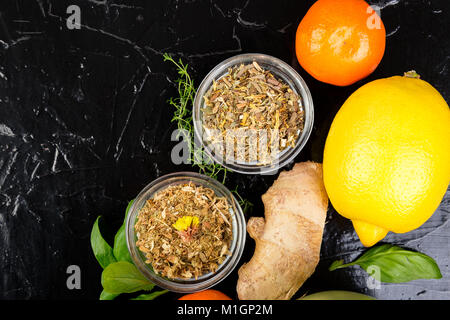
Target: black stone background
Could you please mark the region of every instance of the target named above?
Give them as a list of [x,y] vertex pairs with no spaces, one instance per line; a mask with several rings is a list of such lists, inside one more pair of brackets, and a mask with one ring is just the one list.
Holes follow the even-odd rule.
[[[171,120],[173,109],[165,102],[177,92],[173,81],[177,76],[174,66],[162,60],[162,53],[167,52],[189,64],[190,71],[197,85],[212,67],[224,59],[239,53],[258,52],[273,55],[292,65],[306,81],[313,95],[316,120],[310,140],[295,162],[310,160],[321,161],[324,142],[333,117],[346,98],[361,85],[375,79],[400,74],[413,68],[439,90],[446,100],[450,102],[449,79],[450,42],[448,35],[450,17],[448,0],[377,0],[369,2],[379,6],[387,31],[387,48],[381,64],[371,76],[349,87],[335,87],[318,82],[307,74],[297,63],[294,51],[294,37],[298,23],[314,1],[230,1],[58,0],[0,0],[0,299],[97,299],[101,291],[100,278],[101,270],[91,251],[89,239],[92,224],[98,215],[103,215],[102,229],[110,242],[122,221],[126,205],[144,186],[157,177],[172,172],[192,169],[188,166],[176,166],[170,162],[171,147],[170,134],[175,127]],[[364,251],[350,223],[330,208],[325,231],[320,263],[314,275],[304,285],[297,295],[324,290],[341,289],[368,293],[380,299],[450,299],[450,224],[450,195],[448,191],[438,211],[420,229],[404,234],[389,234],[384,242],[393,243],[426,253],[436,259],[444,277],[439,280],[419,280],[404,284],[383,284],[379,290],[366,289],[366,274],[357,267],[331,272],[326,269],[336,259],[352,260]],[[260,198],[277,176],[248,176],[232,173],[226,183],[231,189],[238,185],[242,194],[255,204],[253,215],[263,215],[263,208]],[[66,267],[79,264],[82,272],[82,290],[68,290],[66,286]],[[81,7],[82,30],[69,30],[66,26],[66,9],[71,3]],[[235,299],[236,271],[216,287]],[[250,260],[255,244],[249,237],[241,263]],[[177,299],[179,294],[168,294],[159,299]]]

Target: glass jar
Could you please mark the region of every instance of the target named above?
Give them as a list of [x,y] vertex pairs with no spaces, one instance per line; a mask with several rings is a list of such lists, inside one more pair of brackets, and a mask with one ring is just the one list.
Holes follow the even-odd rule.
[[[233,171],[245,174],[275,174],[279,169],[292,161],[300,152],[308,140],[313,127],[314,117],[314,108],[311,94],[305,82],[299,74],[290,66],[278,58],[263,54],[243,54],[232,57],[220,63],[210,71],[201,83],[198,89],[194,100],[193,113],[193,118],[195,137],[196,141],[201,145],[207,155],[214,161]],[[229,69],[239,65],[253,63],[255,60],[263,69],[268,70],[277,78],[283,80],[295,93],[301,97],[302,105],[304,113],[304,127],[297,139],[294,147],[288,147],[277,154],[271,163],[263,164],[256,161],[250,162],[239,162],[215,153],[205,140],[205,131],[203,127],[202,110],[204,106],[204,96],[213,83],[227,74]]]
[[[150,281],[156,285],[174,292],[187,293],[204,290],[215,285],[227,277],[237,265],[241,257],[244,248],[246,236],[246,224],[243,212],[237,201],[230,191],[222,184],[216,180],[204,175],[192,172],[180,172],[163,176],[155,180],[145,187],[139,194],[134,201],[130,209],[126,222],[126,237],[128,248],[133,262],[140,272]],[[231,253],[219,267],[216,271],[205,274],[197,278],[185,279],[169,279],[155,273],[150,265],[145,262],[146,258],[136,245],[137,238],[134,227],[140,210],[145,204],[147,200],[151,198],[159,191],[172,185],[190,183],[212,189],[215,193],[217,197],[225,197],[230,207],[230,212],[232,219],[232,240],[229,250]]]

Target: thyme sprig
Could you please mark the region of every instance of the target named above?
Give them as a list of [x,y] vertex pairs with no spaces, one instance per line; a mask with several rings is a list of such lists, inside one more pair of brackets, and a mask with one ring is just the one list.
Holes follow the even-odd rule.
[[200,173],[204,174],[222,182],[225,183],[228,170],[220,164],[214,163],[210,156],[199,147],[195,145],[193,124],[192,117],[192,104],[193,106],[196,90],[193,81],[188,72],[188,65],[183,63],[181,59],[175,61],[168,53],[163,54],[164,61],[169,61],[174,64],[178,72],[179,78],[175,80],[177,84],[178,97],[171,97],[168,101],[169,104],[175,108],[174,115],[171,121],[177,123],[177,127],[184,136],[184,140],[188,143],[190,158],[190,162],[193,166],[198,168]]
[[[200,173],[220,181],[225,185],[228,169],[219,164],[214,162],[208,154],[202,149],[195,145],[192,112],[196,90],[193,80],[189,74],[188,69],[188,65],[183,63],[180,57],[177,62],[171,55],[165,53],[163,56],[164,61],[169,61],[176,67],[179,77],[174,81],[177,85],[178,96],[169,98],[168,103],[175,108],[173,117],[171,121],[176,123],[180,133],[184,135],[184,139],[188,144],[190,158],[189,159],[191,164],[198,169]],[[251,202],[243,198],[238,192],[236,187],[232,192],[236,197],[245,214],[254,206]]]
[[235,189],[231,191],[236,197],[238,202],[242,209],[244,213],[251,213],[251,210],[252,212],[254,206],[253,203],[246,199],[241,196],[238,191],[238,187],[237,185]]
[[188,66],[184,64],[180,58],[177,63],[169,54],[163,54],[164,61],[169,61],[173,63],[176,67],[179,75],[179,79],[175,80],[178,86],[178,97],[175,98],[171,97],[168,102],[175,108],[174,115],[171,122],[176,122],[178,126],[178,129],[183,129],[189,132],[193,132],[192,121],[192,110],[188,106],[193,104],[195,96],[196,91],[194,85],[194,83],[187,70]]

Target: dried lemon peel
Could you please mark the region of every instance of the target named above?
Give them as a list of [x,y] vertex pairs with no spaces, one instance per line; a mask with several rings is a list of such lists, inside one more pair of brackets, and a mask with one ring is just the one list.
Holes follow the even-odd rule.
[[175,221],[177,222],[171,225],[177,230],[180,231],[185,231],[192,227],[193,228],[197,227],[199,223],[199,221],[198,217],[194,216],[184,216]]

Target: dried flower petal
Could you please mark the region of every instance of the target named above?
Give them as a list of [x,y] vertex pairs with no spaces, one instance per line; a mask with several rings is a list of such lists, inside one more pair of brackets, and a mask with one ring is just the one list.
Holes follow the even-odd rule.
[[183,216],[177,220],[175,224],[172,225],[173,227],[179,231],[184,231],[191,227],[195,227],[198,225],[199,221],[198,217],[188,216]]

